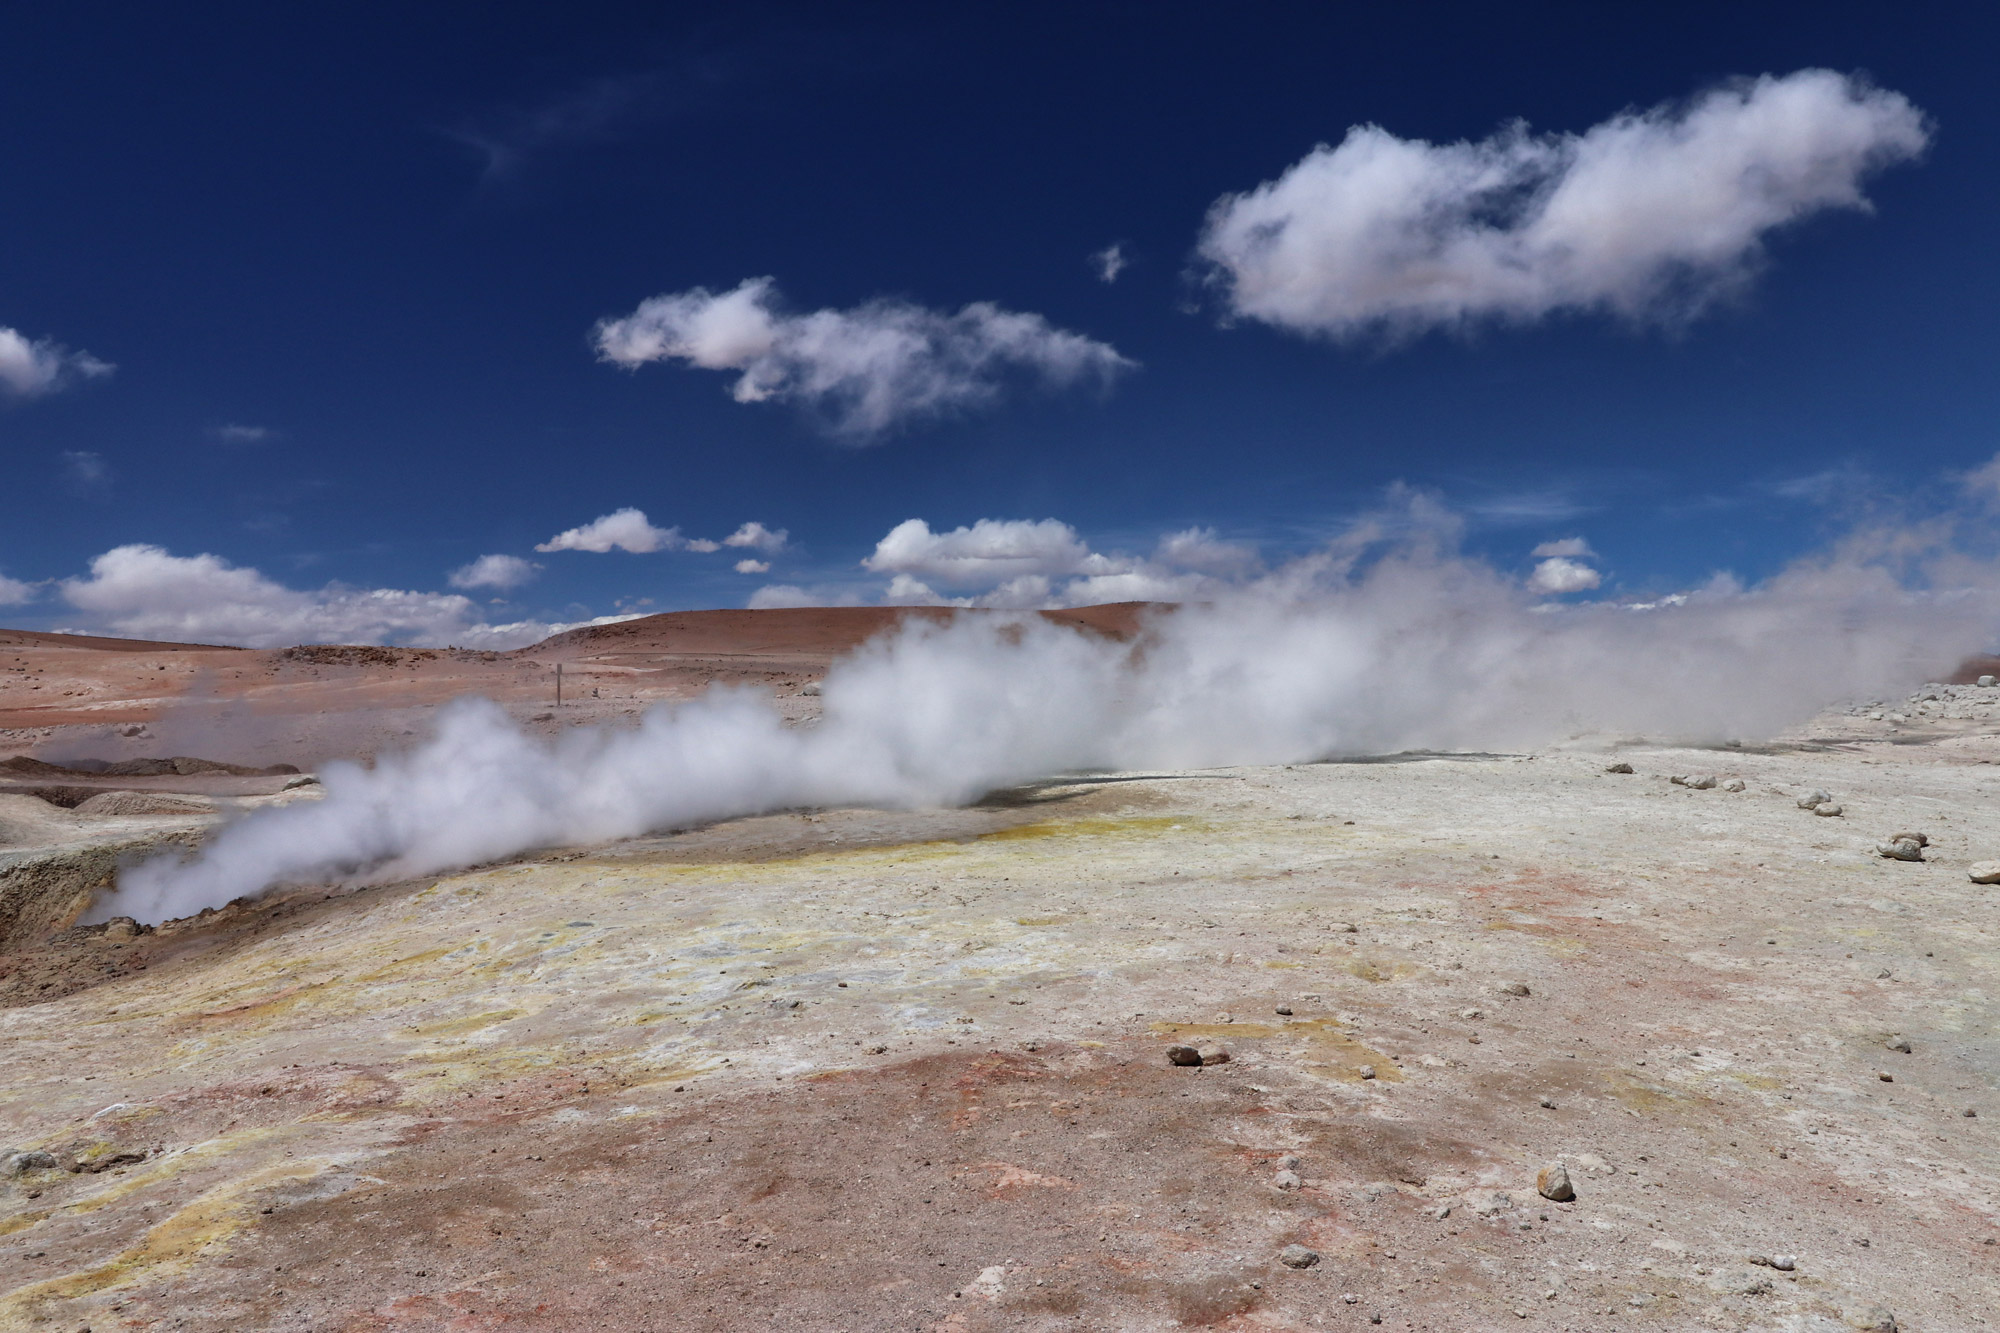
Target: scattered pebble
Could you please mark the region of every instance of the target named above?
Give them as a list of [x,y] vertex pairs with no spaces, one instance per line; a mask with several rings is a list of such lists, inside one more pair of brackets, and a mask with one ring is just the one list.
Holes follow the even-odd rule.
[[1885,1082],[1894,1082],[1894,1075],[1887,1071],[1879,1071],[1877,1076],[1880,1081]]
[[1711,775],[1690,775],[1686,776],[1675,776],[1669,779],[1674,784],[1697,790],[1705,790],[1714,789],[1718,784],[1717,779]]
[[1732,778],[1721,784],[1721,789],[1727,792],[1738,793],[1747,790],[1747,783],[1741,778]]
[[1303,1180],[1292,1170],[1281,1170],[1274,1175],[1272,1183],[1278,1189],[1287,1191],[1299,1189]]
[[1286,1154],[1279,1159],[1279,1167],[1283,1170],[1296,1171],[1302,1163],[1301,1157],[1295,1154]]
[[1832,798],[1829,792],[1816,789],[1798,798],[1796,803],[1798,808],[1804,810],[1816,810],[1819,805],[1831,802]]
[[887,1053],[888,1047],[884,1044],[877,1044],[868,1048],[869,1053],[878,1055]]
[[1839,804],[1831,801],[1827,801],[1813,807],[1812,812],[1815,816],[1826,817],[1839,817],[1843,815],[1845,809]]
[[1876,849],[1878,855],[1883,858],[1914,862],[1921,862],[1925,859],[1923,852],[1925,843],[1917,840],[1923,835],[1898,834],[1891,839],[1877,844]]
[[1892,1037],[1885,1043],[1886,1049],[1906,1054],[1912,1053],[1912,1045],[1907,1038],[1899,1036]]
[[1364,1064],[1358,1068],[1359,1077],[1364,1080],[1374,1080],[1377,1076],[1377,1072],[1373,1066]]
[[1530,986],[1523,982],[1515,981],[1503,985],[1498,989],[1502,994],[1519,997],[1525,997],[1531,994]]
[[1285,1246],[1278,1254],[1279,1261],[1286,1266],[1295,1269],[1305,1269],[1316,1265],[1320,1260],[1320,1255],[1315,1251],[1298,1244]]
[[1604,771],[1609,774],[1620,774],[1629,775],[1635,773],[1633,768],[1629,763],[1619,762],[1607,766]]
[[1795,1270],[1796,1262],[1795,1257],[1787,1255],[1767,1256],[1759,1254],[1751,1254],[1746,1256],[1748,1263],[1772,1268],[1779,1271],[1790,1272]]
[[1539,1105],[1545,1109],[1555,1109],[1556,1103],[1552,1097],[1545,1095],[1539,1099]]
[[1275,1008],[1275,1013],[1280,1016],[1292,1016],[1294,1011],[1290,1005],[1280,1005]]
[[1166,1051],[1166,1057],[1169,1063],[1176,1066],[1190,1067],[1202,1065],[1203,1061],[1202,1055],[1195,1047],[1184,1045],[1170,1045]]
[[1468,1008],[1461,1011],[1459,1016],[1463,1019],[1468,1020],[1477,1020],[1483,1018],[1483,1010],[1476,1008]]
[[1569,1175],[1563,1163],[1557,1162],[1546,1166],[1537,1174],[1537,1188],[1542,1197],[1558,1202],[1574,1201],[1576,1195]]
[[1968,867],[1968,877],[1973,883],[1990,884],[2000,883],[2000,861],[1984,861],[1974,863]]

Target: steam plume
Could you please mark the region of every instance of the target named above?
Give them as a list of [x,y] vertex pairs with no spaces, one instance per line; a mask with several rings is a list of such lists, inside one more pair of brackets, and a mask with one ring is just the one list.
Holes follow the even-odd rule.
[[1589,731],[1711,737],[1769,735],[1833,700],[1912,684],[1986,643],[1997,603],[1989,589],[1915,593],[1878,565],[1842,558],[1801,566],[1754,590],[1724,582],[1646,611],[1606,604],[1553,608],[1487,565],[1417,548],[1383,556],[1356,549],[1330,551],[1280,570],[1220,600],[1161,615],[1129,646],[1004,614],[911,624],[834,665],[825,681],[821,724],[791,729],[759,691],[721,687],[688,704],[655,707],[633,731],[575,729],[550,742],[524,735],[487,701],[462,700],[446,711],[432,741],[374,766],[328,765],[324,801],[259,813],[223,830],[194,861],[155,860],[129,871],[97,912],[163,920],[286,882],[407,877],[480,862],[536,846],[599,841],[759,811],[850,804],[904,807],[964,802],[996,787],[1064,771],[1302,761],[1348,753],[1529,746]]

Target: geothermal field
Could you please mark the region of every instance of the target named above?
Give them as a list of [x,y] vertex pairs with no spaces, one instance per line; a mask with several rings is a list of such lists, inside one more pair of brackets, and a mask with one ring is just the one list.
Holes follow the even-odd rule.
[[[167,916],[115,890],[121,869],[363,799],[368,769],[423,741],[454,696],[484,695],[534,744],[559,745],[732,683],[774,700],[777,738],[817,732],[830,664],[898,617],[894,610],[681,613],[574,632],[513,653],[333,647],[264,651],[0,633],[1,1328],[61,1330],[1118,1329],[1972,1330],[2000,1321],[2000,891],[1971,868],[2000,858],[2000,694],[1971,667],[1907,696],[1850,699],[1772,737],[1678,740],[1587,731],[1528,748],[1344,753],[1287,765],[1052,771],[956,802],[816,803],[496,855],[489,829],[453,869],[351,874],[284,873],[271,891]],[[1122,644],[1144,617],[1128,605],[1053,614],[1032,633]],[[482,750],[434,759],[481,809]]]

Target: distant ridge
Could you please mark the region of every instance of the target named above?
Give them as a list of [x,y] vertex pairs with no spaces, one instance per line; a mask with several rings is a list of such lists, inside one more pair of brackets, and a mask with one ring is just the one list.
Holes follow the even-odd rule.
[[[825,655],[843,653],[915,616],[942,623],[961,615],[993,615],[1014,613],[934,607],[809,607],[750,610],[739,609],[673,612],[567,631],[514,652],[516,656],[585,655],[611,652],[633,652],[723,656],[784,654]],[[1173,603],[1125,602],[1037,613],[1053,623],[1126,640],[1136,635],[1146,614],[1171,610]]]

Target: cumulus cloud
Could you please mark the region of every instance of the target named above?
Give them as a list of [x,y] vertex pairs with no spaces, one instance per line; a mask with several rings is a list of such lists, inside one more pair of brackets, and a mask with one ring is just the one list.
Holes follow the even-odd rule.
[[734,548],[751,548],[767,554],[774,554],[784,549],[788,540],[788,531],[783,529],[771,530],[760,522],[752,521],[743,524],[733,533],[722,541],[722,545]]
[[1103,250],[1093,253],[1090,257],[1091,264],[1101,282],[1110,284],[1115,282],[1129,262],[1122,249],[1122,243],[1114,243]]
[[1825,209],[1867,209],[1863,178],[1922,152],[1929,137],[1924,116],[1903,96],[1829,70],[1807,70],[1715,88],[1683,105],[1624,112],[1579,134],[1533,134],[1518,124],[1477,143],[1438,144],[1402,139],[1376,126],[1355,126],[1336,148],[1321,144],[1275,180],[1216,201],[1198,245],[1233,314],[1298,332],[1348,338],[1375,333],[1408,334],[1490,320],[1530,321],[1560,311],[1603,310],[1637,321],[1684,317],[1744,281],[1757,267],[1766,233]]
[[1542,542],[1532,549],[1531,555],[1536,557],[1595,558],[1595,554],[1585,538],[1580,537],[1567,538]]
[[1156,559],[1159,563],[1181,570],[1224,577],[1240,577],[1260,568],[1261,560],[1254,548],[1244,544],[1223,541],[1214,528],[1194,527],[1162,536],[1157,546]]
[[713,550],[717,547],[711,542],[696,544],[683,537],[678,528],[658,528],[651,525],[643,511],[634,507],[625,507],[576,528],[569,529],[536,546],[535,551],[546,553],[566,550],[605,553],[618,549],[637,554],[690,548]]
[[741,574],[760,574],[768,572],[771,567],[770,562],[749,558],[737,561],[734,565],[735,571]]
[[89,618],[91,628],[129,637],[273,647],[308,642],[448,644],[490,648],[520,647],[571,626],[533,621],[491,624],[477,618],[475,604],[465,596],[390,589],[357,589],[334,583],[317,590],[295,590],[210,553],[181,558],[158,546],[134,544],[110,550],[92,560],[89,575],[61,581],[62,598]]
[[0,606],[11,606],[24,605],[36,599],[38,591],[35,585],[0,575]]
[[1564,594],[1595,589],[1601,585],[1601,576],[1596,570],[1575,560],[1560,556],[1553,556],[1538,562],[1528,580],[1530,588],[1541,593]]
[[979,519],[975,524],[946,532],[933,532],[926,521],[912,518],[899,524],[877,543],[874,553],[861,562],[863,567],[875,573],[905,574],[954,586],[992,584],[1024,575],[1064,575],[1077,572],[1090,562],[1093,554],[1071,526],[1053,519],[1039,521]]
[[486,588],[511,589],[531,581],[542,567],[538,564],[520,557],[506,554],[487,554],[452,572],[448,580],[452,587],[464,589]]
[[760,276],[720,294],[699,287],[646,300],[629,316],[600,321],[593,333],[600,359],[631,370],[651,362],[678,360],[699,368],[738,372],[731,392],[738,402],[793,401],[821,414],[836,432],[859,440],[910,422],[987,404],[997,398],[1009,377],[1021,377],[1057,388],[1087,381],[1104,385],[1135,365],[1107,344],[1055,327],[1042,317],[976,301],[951,314],[884,298],[849,309],[792,314],[781,311],[773,279]]
[[80,380],[99,378],[111,374],[115,366],[82,351],[72,351],[48,339],[30,340],[13,327],[0,326],[0,392],[24,399],[35,398],[59,391]]

